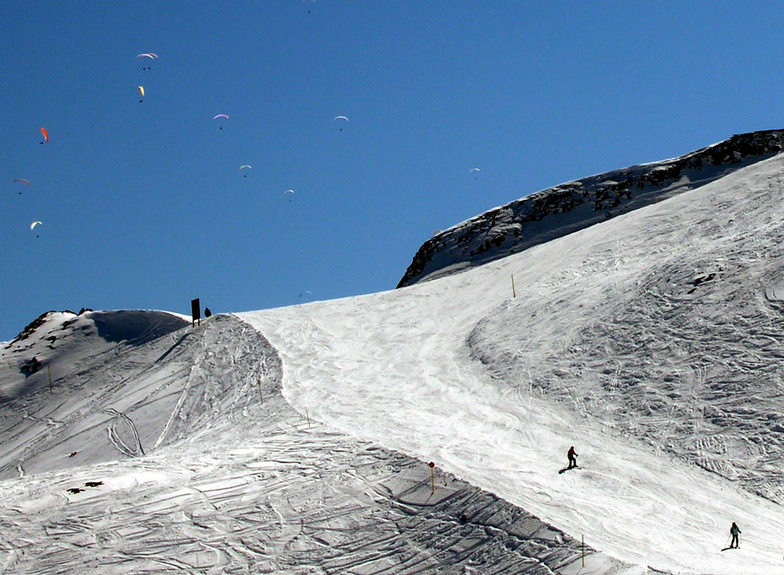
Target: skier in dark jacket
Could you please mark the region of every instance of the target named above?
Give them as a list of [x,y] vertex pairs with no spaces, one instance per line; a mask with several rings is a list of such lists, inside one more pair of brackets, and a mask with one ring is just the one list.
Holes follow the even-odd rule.
[[732,537],[730,545],[730,548],[739,548],[739,535],[741,532],[739,528],[735,522],[732,522],[732,525],[730,529],[730,533]]
[[576,459],[578,455],[575,450],[574,446],[571,446],[567,453],[568,459],[568,465],[567,469],[571,469],[577,467],[578,467]]

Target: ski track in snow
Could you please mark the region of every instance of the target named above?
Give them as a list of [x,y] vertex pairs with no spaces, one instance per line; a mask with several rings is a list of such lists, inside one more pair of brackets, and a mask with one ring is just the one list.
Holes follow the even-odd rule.
[[[639,278],[666,256],[670,262],[684,256],[746,261],[750,240],[771,234],[757,247],[758,256],[780,244],[782,209],[764,215],[753,212],[771,210],[770,194],[781,196],[783,159],[776,157],[692,192],[465,273],[395,291],[302,306],[239,314],[273,342],[281,355],[284,368],[284,394],[299,411],[326,423],[331,428],[437,464],[442,468],[517,505],[622,560],[678,573],[784,573],[784,516],[781,507],[699,467],[652,448],[631,434],[613,433],[604,420],[590,416],[578,392],[584,372],[560,360],[561,393],[569,395],[568,403],[549,396],[548,381],[536,380],[542,370],[553,375],[553,358],[563,356],[580,363],[579,351],[573,351],[584,332],[603,328],[602,320],[640,291]],[[721,554],[731,521],[746,527],[741,551]],[[763,227],[742,228],[740,237],[729,233],[725,223],[748,212],[751,221],[769,222]],[[557,476],[570,444],[577,445],[582,469]],[[651,302],[625,317],[627,332],[638,324],[646,330],[646,312],[656,312]],[[518,334],[531,334],[528,341],[511,340],[512,349],[500,349],[498,330],[513,329]],[[633,254],[627,248],[630,236],[640,230],[651,230],[645,242],[636,241]],[[708,226],[706,237],[690,234],[695,225]],[[510,274],[515,274],[518,296],[511,301]],[[609,334],[599,344],[626,346]],[[499,357],[477,361],[482,352]],[[515,378],[507,382],[499,365]],[[608,354],[611,364],[624,354]],[[623,352],[633,357],[637,350],[630,347]],[[476,328],[488,317],[484,330]]]
[[[581,544],[520,509],[439,470],[432,485],[429,466],[421,462],[330,430],[297,414],[280,394],[281,364],[268,342],[246,323],[231,316],[215,316],[198,329],[186,328],[188,346],[176,338],[149,344],[156,348],[173,344],[179,362],[191,361],[194,368],[180,375],[179,396],[167,393],[170,415],[143,420],[160,428],[161,447],[142,457],[139,438],[125,413],[110,407],[106,443],[117,444],[128,458],[6,480],[0,483],[0,573],[72,573],[329,573],[576,573],[583,562]],[[588,547],[584,561],[595,572],[629,572],[617,561]],[[140,416],[148,400],[159,408],[162,401],[148,394],[127,409]],[[126,375],[125,385],[149,388],[144,376],[136,383]],[[47,442],[37,442],[41,450],[56,449]]]

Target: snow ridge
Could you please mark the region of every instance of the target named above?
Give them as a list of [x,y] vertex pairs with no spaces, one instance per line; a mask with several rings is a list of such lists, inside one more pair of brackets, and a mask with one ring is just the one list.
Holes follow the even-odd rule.
[[422,245],[397,286],[401,287],[446,275],[518,252],[617,216],[699,187],[744,167],[777,154],[784,148],[782,130],[769,130],[737,135],[718,143],[673,159],[634,166],[558,185],[493,209],[437,234]]

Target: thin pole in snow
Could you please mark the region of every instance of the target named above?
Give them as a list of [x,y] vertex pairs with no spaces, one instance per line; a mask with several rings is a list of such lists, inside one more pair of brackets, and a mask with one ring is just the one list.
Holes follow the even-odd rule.
[[261,404],[263,404],[263,396],[261,384],[261,380],[259,377],[257,380],[260,396],[261,400]]
[[434,462],[430,461],[428,465],[429,465],[431,474],[431,495],[434,494],[435,489],[434,478]]
[[585,560],[584,562],[585,556],[585,551],[584,534],[582,534],[581,537],[581,545],[582,549],[581,560],[581,566],[585,568]]
[[308,428],[310,428],[311,423],[310,422],[309,413],[307,409],[306,410],[306,416],[308,424]]
[[512,288],[513,294],[513,298],[516,298],[515,284],[514,281],[514,276],[512,273],[511,278]]
[[51,365],[49,364],[47,365],[48,377],[50,393],[53,393],[53,388],[51,370]]

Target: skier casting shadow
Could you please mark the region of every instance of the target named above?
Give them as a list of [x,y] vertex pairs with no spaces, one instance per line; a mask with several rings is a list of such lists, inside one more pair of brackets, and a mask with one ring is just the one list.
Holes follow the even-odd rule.
[[725,547],[722,551],[730,549],[739,549],[739,535],[741,532],[739,528],[735,522],[732,522],[731,529],[730,527],[731,541],[729,547]]
[[575,450],[574,446],[571,446],[567,453],[568,461],[568,467],[559,470],[559,474],[571,469],[578,467],[576,459],[578,455]]

